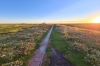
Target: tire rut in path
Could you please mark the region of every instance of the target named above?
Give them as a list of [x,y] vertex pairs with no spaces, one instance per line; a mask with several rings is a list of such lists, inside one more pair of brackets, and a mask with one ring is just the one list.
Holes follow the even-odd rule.
[[30,61],[28,66],[41,66],[42,64],[42,63],[45,53],[49,40],[51,32],[52,32],[53,26],[52,26],[50,30],[44,40],[41,44],[41,45],[34,57],[30,60],[32,61]]
[[63,57],[63,53],[59,52],[54,48],[52,48],[52,55],[51,59],[50,64],[49,66],[75,66],[73,64]]

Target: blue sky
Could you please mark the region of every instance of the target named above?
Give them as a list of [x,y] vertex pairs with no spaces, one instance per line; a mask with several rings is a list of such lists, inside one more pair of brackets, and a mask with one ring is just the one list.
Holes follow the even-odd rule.
[[28,23],[43,22],[43,21],[50,22],[54,22],[69,21],[85,21],[90,20],[95,17],[100,16],[100,0],[0,0],[0,23],[25,23],[30,22]]

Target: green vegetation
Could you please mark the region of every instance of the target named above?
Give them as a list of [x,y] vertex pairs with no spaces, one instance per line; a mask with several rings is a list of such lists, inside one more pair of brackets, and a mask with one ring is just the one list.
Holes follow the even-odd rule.
[[[51,36],[50,40],[51,38],[50,42],[52,42],[50,44],[59,51],[66,53],[65,54],[65,56],[64,57],[74,64],[76,66],[92,66],[83,61],[84,57],[84,55],[83,54],[76,51],[74,51],[69,49],[70,45],[71,42],[72,44],[72,41],[67,41],[63,39],[62,39],[64,34],[58,31],[58,27],[55,27],[52,32]],[[48,57],[52,56],[51,55],[51,49],[50,51],[51,47],[50,46],[47,50],[47,52],[46,52]]]
[[[13,65],[16,66],[18,65],[23,66],[27,66],[28,64],[29,59],[31,59],[32,55],[33,57],[34,52],[39,46],[39,44],[43,38],[44,38],[47,33],[47,32],[50,27],[50,25],[34,25],[33,27],[31,26],[30,28],[28,27],[24,29],[14,33],[0,34],[0,38],[1,36],[0,41],[0,66],[9,66]],[[28,26],[30,26],[29,24]]]
[[38,25],[30,24],[0,24],[0,33],[12,33],[22,30],[23,28],[27,28],[35,26],[36,26]]
[[24,63],[23,62],[23,66],[28,66],[28,61],[31,60],[34,54],[35,50],[39,48],[40,44],[40,42],[44,39],[48,32],[50,28],[48,26],[48,28],[42,35],[39,39],[35,39],[35,43],[36,43],[34,50],[31,52],[32,53],[27,56],[23,58],[25,59],[22,59]]
[[[100,43],[99,44],[100,40],[100,31],[97,31],[89,29],[90,28],[86,29],[77,27],[71,27],[74,25],[70,26],[72,25],[68,26],[64,25],[58,25],[56,28],[56,30],[62,34],[63,34],[62,37],[62,39],[66,41],[66,42],[70,42],[66,44],[68,44],[69,45],[68,50],[69,50],[68,53],[69,51],[68,55],[70,56],[64,56],[67,57],[68,57],[69,61],[71,56],[72,60],[73,59],[71,62],[72,62],[77,66],[87,66],[85,65],[90,66],[90,65],[93,66],[100,66],[100,47],[99,49]],[[78,63],[83,64],[83,61],[85,64],[85,62],[89,64],[83,65],[77,65],[77,62],[78,61]],[[81,60],[79,61],[77,60],[75,60],[79,58]],[[72,52],[70,54],[70,51],[74,51]],[[74,55],[74,60],[73,57]],[[75,57],[76,55],[76,59]],[[81,27],[81,24],[80,25]],[[71,54],[72,53],[74,54]],[[76,54],[77,53],[79,54]]]

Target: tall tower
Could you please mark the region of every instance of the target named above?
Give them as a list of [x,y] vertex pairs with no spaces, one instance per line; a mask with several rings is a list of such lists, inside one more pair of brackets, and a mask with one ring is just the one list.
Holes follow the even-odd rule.
[[45,25],[45,20],[44,23]]

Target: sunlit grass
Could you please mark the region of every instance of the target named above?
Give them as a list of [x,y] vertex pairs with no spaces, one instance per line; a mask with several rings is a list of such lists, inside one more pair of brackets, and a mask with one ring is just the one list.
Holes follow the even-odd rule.
[[[54,28],[51,35],[50,40],[51,38],[51,43],[50,44],[59,51],[64,53],[66,55],[64,57],[67,59],[76,66],[92,66],[90,65],[89,65],[85,62],[83,61],[84,57],[84,55],[76,51],[70,50],[69,49],[70,45],[68,45],[72,42],[71,41],[67,41],[62,39],[61,37],[64,35],[59,32],[56,32],[58,31]],[[48,56],[51,56],[49,54],[51,51],[52,50],[48,51],[47,50]],[[50,47],[48,48],[50,49]]]
[[33,26],[37,26],[36,25],[30,24],[0,24],[0,33],[12,33],[22,30],[24,28],[28,28]]
[[[100,66],[99,56],[100,56],[100,49],[99,46],[100,46],[100,43],[99,43],[100,42],[100,39],[99,38],[100,38],[100,31],[99,30],[95,30],[93,28],[86,28],[85,26],[88,26],[88,27],[93,27],[95,24],[92,24],[93,26],[89,26],[90,24],[87,25],[85,24],[85,26],[82,26],[83,24],[81,24],[77,26],[77,25],[59,25],[57,28],[58,31],[63,34],[63,39],[68,42],[70,42],[70,43],[68,43],[69,44],[69,47],[68,47],[70,51],[73,51],[73,52],[71,52],[71,53],[69,52],[70,53],[69,56],[65,56],[69,58],[69,60],[70,60],[78,66],[76,63],[77,63],[77,60],[76,59],[79,59],[79,57],[80,57],[80,61],[79,61],[79,64],[80,62],[86,62],[86,63],[89,63],[89,65],[88,66],[91,65],[91,66]],[[69,56],[71,56],[71,58],[73,58],[73,56],[78,56],[76,59],[72,60],[70,58]],[[80,65],[80,66],[86,66],[86,65]],[[82,55],[82,56],[78,56],[78,55]],[[76,52],[79,54],[77,55]],[[73,52],[75,52],[74,54]],[[74,58],[76,58],[74,57]],[[74,60],[76,60],[74,61]],[[83,64],[81,63],[81,64]],[[72,53],[72,54],[71,53]]]

